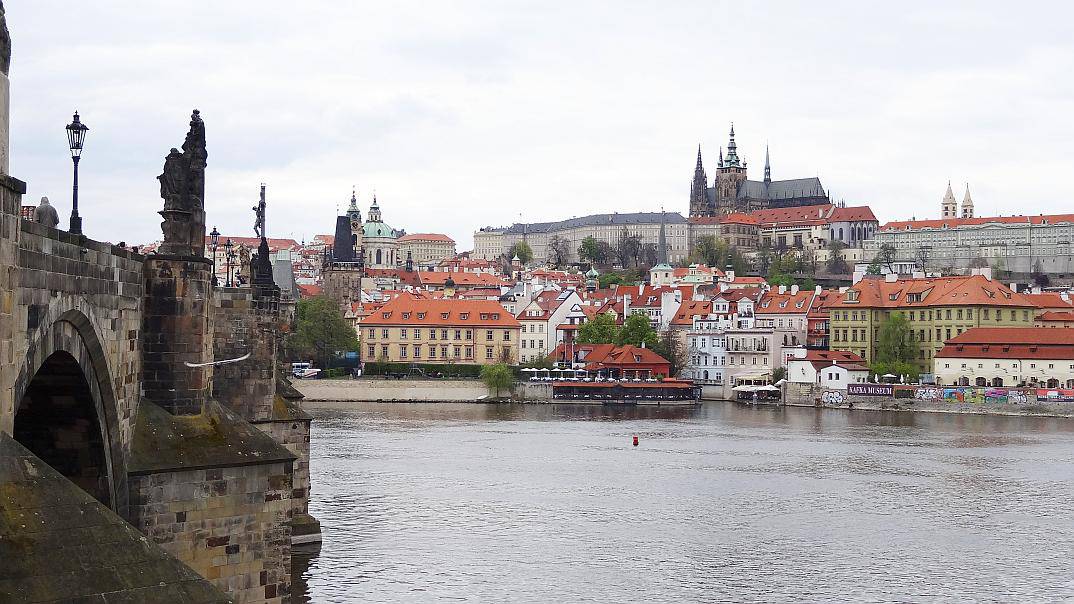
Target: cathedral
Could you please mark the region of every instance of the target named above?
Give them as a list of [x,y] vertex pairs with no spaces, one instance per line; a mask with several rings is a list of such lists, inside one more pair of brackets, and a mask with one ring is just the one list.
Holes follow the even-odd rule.
[[818,177],[787,180],[772,180],[770,163],[767,148],[765,161],[763,181],[747,180],[747,163],[738,155],[733,124],[731,128],[726,159],[721,148],[714,181],[710,188],[699,148],[691,190],[689,211],[692,217],[704,217],[721,216],[736,212],[746,213],[764,209],[829,204],[830,200]]

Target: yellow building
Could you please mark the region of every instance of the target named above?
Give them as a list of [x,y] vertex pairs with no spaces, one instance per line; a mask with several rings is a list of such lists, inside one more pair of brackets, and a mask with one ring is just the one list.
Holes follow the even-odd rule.
[[366,361],[429,363],[484,364],[502,363],[517,364],[519,356],[520,323],[496,301],[422,298],[409,294],[404,294],[391,300],[362,320],[362,358]]
[[866,278],[846,290],[830,308],[830,349],[854,352],[871,364],[875,359],[881,326],[894,313],[901,313],[909,321],[911,338],[918,347],[917,367],[921,372],[932,371],[934,358],[945,342],[974,327],[1027,327],[1033,325],[1035,309],[1033,302],[998,282],[981,275],[951,277],[898,279],[894,274],[882,278]]

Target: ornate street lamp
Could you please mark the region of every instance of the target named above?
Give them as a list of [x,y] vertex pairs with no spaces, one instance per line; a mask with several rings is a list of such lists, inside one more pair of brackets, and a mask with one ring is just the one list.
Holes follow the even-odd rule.
[[228,287],[232,287],[232,280],[231,263],[235,255],[233,251],[233,244],[229,237],[224,244],[227,271],[226,286]]
[[78,167],[85,137],[88,127],[80,122],[79,115],[76,110],[74,114],[72,123],[67,125],[66,129],[73,163],[73,199],[69,233],[82,235],[82,223],[78,211]]
[[218,231],[215,225],[213,229],[210,233],[210,245],[212,252],[212,284],[214,287],[219,286],[215,263],[216,259],[220,233]]

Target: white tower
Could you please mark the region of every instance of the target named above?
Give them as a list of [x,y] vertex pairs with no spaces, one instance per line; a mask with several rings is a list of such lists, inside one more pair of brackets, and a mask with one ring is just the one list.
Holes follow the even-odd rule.
[[970,193],[968,184],[967,182],[966,187],[965,195],[961,205],[961,218],[974,218],[974,208],[972,199]]
[[949,181],[946,192],[942,201],[942,208],[941,217],[944,219],[958,217],[957,208],[957,202],[953,194],[950,181]]

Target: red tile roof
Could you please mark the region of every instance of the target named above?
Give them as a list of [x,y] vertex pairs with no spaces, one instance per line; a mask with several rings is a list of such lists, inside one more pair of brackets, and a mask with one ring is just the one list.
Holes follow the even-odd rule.
[[388,302],[380,309],[363,321],[363,325],[384,326],[391,325],[408,326],[415,325],[497,327],[516,328],[520,326],[518,321],[496,301],[482,300],[438,299],[421,299],[409,294],[403,294]]
[[[230,239],[235,247],[242,245],[248,248],[255,249],[260,245],[260,237],[244,237],[228,236],[221,234],[218,241],[219,249],[223,249],[224,242]],[[292,250],[300,248],[300,244],[293,239],[285,238],[267,238],[267,243],[270,251],[277,251],[283,249]],[[205,235],[205,245],[207,249],[211,244],[211,236]]]
[[789,289],[781,295],[777,290],[769,290],[763,295],[754,308],[755,314],[808,314],[816,290],[801,290],[793,295]]
[[1074,322],[1074,312],[1067,312],[1047,311],[1040,314],[1037,318],[1038,321],[1051,322]]
[[1043,292],[1039,293],[1027,293],[1021,294],[1027,299],[1040,309],[1074,309],[1074,305],[1068,300],[1064,300],[1062,296],[1056,292]]
[[449,278],[458,286],[467,287],[481,286],[486,287],[496,287],[508,285],[507,281],[496,275],[485,273],[446,271],[421,271],[416,273],[421,285],[443,286]]
[[1074,339],[1067,330],[1044,327],[1022,328],[1003,328],[977,327],[969,330],[947,341],[944,347],[937,353],[937,357],[952,358],[1057,359],[1074,360]]
[[304,297],[312,297],[321,295],[323,293],[323,289],[320,285],[304,284],[298,284],[297,286],[300,291],[300,295]]
[[855,222],[866,221],[877,222],[877,219],[869,206],[839,207],[837,206],[831,215],[830,222]]
[[680,326],[692,326],[694,317],[712,314],[713,310],[713,303],[710,301],[703,301],[685,300],[681,304],[671,321],[671,325]]
[[934,228],[956,228],[962,226],[976,226],[988,224],[1025,224],[1038,225],[1074,222],[1074,214],[1057,214],[1055,215],[1020,216],[983,217],[969,218],[956,218],[925,220],[898,221],[888,222],[880,227],[879,231]]
[[[840,295],[838,300],[831,304],[831,308],[906,308],[944,306],[996,306],[1033,307],[1033,303],[1022,295],[1014,292],[1001,283],[979,275],[964,276],[900,279],[891,283],[883,279],[863,279]],[[858,302],[847,301],[851,292],[858,292]],[[920,300],[911,300],[910,297],[920,297]]]
[[447,235],[435,233],[414,233],[404,235],[398,238],[396,242],[403,243],[422,241],[426,241],[446,243],[455,243],[455,241]]
[[829,204],[825,205],[801,206],[753,211],[752,215],[762,227],[799,225],[804,226],[824,224],[828,222],[835,206]]

